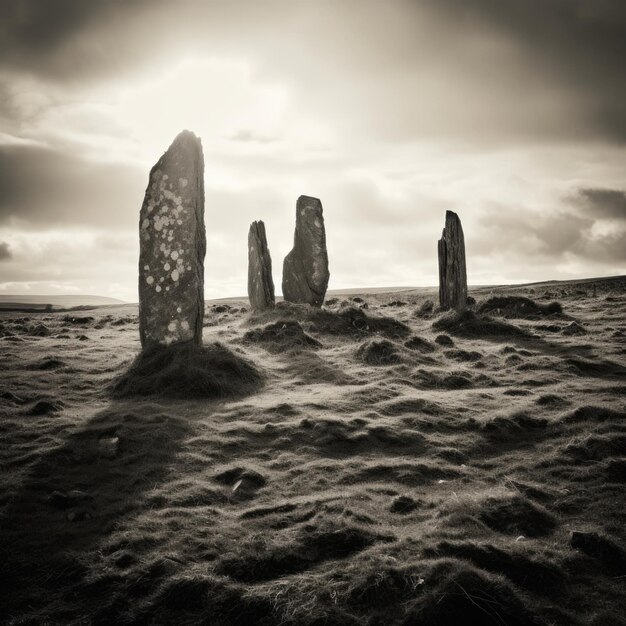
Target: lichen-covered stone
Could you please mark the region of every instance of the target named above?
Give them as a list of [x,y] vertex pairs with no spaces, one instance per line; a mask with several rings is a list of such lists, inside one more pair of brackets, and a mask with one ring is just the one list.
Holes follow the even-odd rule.
[[467,284],[465,250],[463,229],[458,214],[447,210],[445,226],[438,244],[439,272],[439,296],[441,308],[445,310],[452,308],[461,311],[465,309],[467,304]]
[[267,242],[265,228],[263,221],[255,221],[250,226],[248,238],[248,295],[251,307],[255,310],[263,310],[274,307],[275,302],[274,285],[272,275],[272,264]]
[[329,279],[328,259],[322,205],[319,199],[306,196],[300,196],[297,202],[296,211],[296,223],[293,248],[284,259],[282,287],[284,299],[291,302],[308,304],[319,307],[323,303]]
[[199,346],[202,342],[202,328],[204,309],[204,260],[206,248],[204,217],[204,161],[200,139],[188,131],[182,131],[151,170],[140,217],[139,304],[139,322],[142,347],[191,342]]

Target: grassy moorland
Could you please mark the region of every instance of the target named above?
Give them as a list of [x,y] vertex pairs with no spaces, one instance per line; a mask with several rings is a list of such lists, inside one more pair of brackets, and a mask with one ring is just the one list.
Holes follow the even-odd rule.
[[0,313],[0,623],[5,624],[413,625],[471,624],[609,626],[624,623],[626,560],[626,412],[626,277],[591,281],[469,290],[475,302],[463,316],[436,311],[434,290],[357,293],[330,297],[321,311],[286,304],[269,313],[250,315],[246,300],[207,303],[204,352],[136,356],[139,351],[136,307],[128,305],[73,312]]

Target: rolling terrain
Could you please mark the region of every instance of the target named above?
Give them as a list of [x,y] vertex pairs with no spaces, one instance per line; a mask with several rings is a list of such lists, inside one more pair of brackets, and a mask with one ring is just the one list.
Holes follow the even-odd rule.
[[136,396],[122,382],[140,349],[136,305],[118,305],[73,312],[0,313],[0,623],[13,626],[29,624],[445,625],[449,624],[609,626],[626,623],[626,501],[626,276],[617,278],[470,289],[472,306],[464,315],[437,312],[435,289],[365,290],[329,294],[322,311],[280,303],[274,311],[251,315],[246,299],[230,299],[206,304],[204,342],[221,342],[260,375],[259,380],[218,399],[194,398],[181,387],[179,394]]

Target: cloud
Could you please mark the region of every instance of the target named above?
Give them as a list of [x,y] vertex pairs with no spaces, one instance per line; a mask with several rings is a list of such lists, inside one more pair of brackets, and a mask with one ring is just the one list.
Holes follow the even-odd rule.
[[550,138],[567,139],[598,135],[616,142],[626,141],[626,82],[621,64],[626,56],[626,9],[620,0],[542,0],[541,5],[525,0],[393,0],[384,3],[374,0],[319,1],[314,3],[271,0],[261,3],[246,0],[224,3],[184,0],[172,4],[161,0],[51,0],[43,4],[35,0],[24,0],[19,3],[1,3],[0,59],[7,70],[22,70],[47,79],[91,82],[107,77],[135,76],[144,68],[160,67],[178,56],[242,59],[250,63],[260,75],[285,84],[297,101],[297,107],[331,121],[337,132],[355,137],[363,133],[389,141],[412,141],[432,137],[463,137],[482,142]]
[[622,220],[626,220],[626,192],[619,190],[586,188],[579,191],[581,203],[588,213],[599,218],[604,218]]
[[242,129],[234,133],[228,137],[232,141],[242,142],[259,143],[263,144],[270,143],[277,141],[277,137],[268,136],[259,134],[249,129]]
[[626,139],[626,79],[622,70],[626,51],[626,5],[615,0],[388,0],[319,0],[315,3],[280,0],[218,2],[199,0],[23,0],[0,3],[0,240],[9,243],[13,258],[1,268],[8,278],[34,285],[42,275],[52,284],[70,280],[95,292],[121,288],[127,300],[135,289],[137,217],[150,167],[182,128],[188,127],[202,137],[206,166],[207,296],[245,293],[246,268],[245,239],[250,220],[265,220],[278,286],[283,258],[292,244],[295,200],[303,192],[323,199],[331,264],[331,287],[380,284],[433,284],[437,277],[436,244],[447,208],[460,212],[466,234],[470,280],[535,279],[620,272],[624,265],[624,143]]
[[554,266],[575,259],[589,266],[600,264],[609,268],[623,266],[626,261],[626,224],[605,227],[600,217],[580,215],[576,207],[561,206],[556,212],[545,214],[527,209],[510,209],[500,206],[494,206],[480,217],[480,230],[473,236],[472,251],[483,257],[496,256],[505,251],[508,263],[512,266],[534,265],[538,267],[542,265],[554,273]]
[[0,241],[0,261],[4,261],[8,260],[12,258],[12,253],[8,243]]
[[149,4],[149,0],[88,0],[49,0],[43,3],[36,0],[19,0],[0,3],[0,56],[3,66],[44,73],[59,78],[65,78],[112,66],[107,57],[116,58],[115,49],[103,47],[98,35],[127,21]]
[[591,124],[607,138],[622,143],[626,140],[626,111],[623,105],[626,94],[626,79],[623,69],[623,60],[626,56],[626,4],[620,0],[544,0],[539,4],[525,0],[504,0],[500,2],[489,0],[436,0],[439,10],[446,12],[450,19],[455,19],[466,27],[474,28],[476,21],[499,32],[522,49],[528,65],[534,68],[534,73],[540,73],[552,84],[566,87],[581,108]]
[[0,224],[17,223],[36,228],[57,227],[63,225],[100,225],[115,230],[127,228],[136,223],[147,179],[146,174],[139,169],[125,164],[112,164],[91,162],[53,150],[27,146],[6,146],[0,146]]

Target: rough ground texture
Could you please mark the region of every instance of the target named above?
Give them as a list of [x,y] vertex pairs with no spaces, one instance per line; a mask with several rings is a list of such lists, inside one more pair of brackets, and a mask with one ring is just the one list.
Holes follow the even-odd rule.
[[464,236],[461,222],[457,214],[451,211],[446,211],[446,219],[441,238],[438,243],[439,277],[439,299],[441,309],[446,310],[451,308],[461,311],[467,306],[467,281]]
[[[413,315],[436,290],[357,294],[369,306],[367,317],[291,305],[255,316],[243,311],[245,299],[206,305],[204,345],[226,345],[230,352],[212,357],[258,364],[266,383],[244,397],[173,399],[156,395],[111,398],[109,389],[131,366],[140,349],[136,306],[105,307],[81,312],[0,313],[0,623],[12,625],[233,625],[491,625],[598,626],[623,624],[626,529],[626,400],[625,389],[626,278],[475,290],[476,310],[491,297],[523,296],[541,305],[559,301],[567,317],[511,318],[505,310],[457,318],[434,312],[427,320]],[[184,359],[172,363],[175,379],[192,385]],[[153,363],[147,362],[132,381],[152,381]],[[574,320],[587,331],[581,336],[561,332]],[[432,328],[441,319],[448,330]]]
[[261,221],[254,221],[250,227],[248,237],[248,296],[251,308],[258,311],[273,308],[275,303],[274,286],[272,275],[272,263],[266,237],[265,224]]
[[285,258],[283,266],[282,290],[285,300],[296,303],[304,303],[319,307],[323,304],[329,279],[328,259],[322,205],[319,199],[306,196],[300,196],[297,202],[296,211],[296,223],[293,248]]
[[140,214],[139,307],[139,321],[141,341],[144,348],[186,342],[201,344],[204,306],[204,258],[206,249],[204,219],[204,162],[200,139],[188,131],[182,131],[152,169]]

